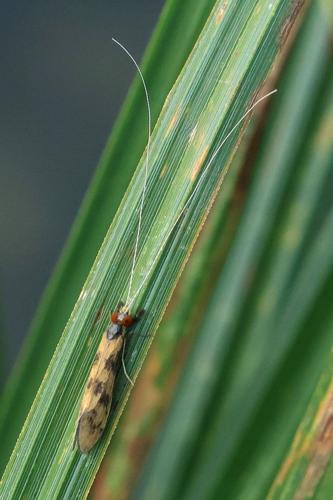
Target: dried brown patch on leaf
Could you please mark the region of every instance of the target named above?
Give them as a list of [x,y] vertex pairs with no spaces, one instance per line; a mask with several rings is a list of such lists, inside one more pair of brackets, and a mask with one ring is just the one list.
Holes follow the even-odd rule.
[[280,49],[285,44],[289,36],[290,32],[293,27],[298,16],[306,1],[302,0],[294,0],[291,6],[291,9],[283,24],[282,25],[280,32],[279,43]]

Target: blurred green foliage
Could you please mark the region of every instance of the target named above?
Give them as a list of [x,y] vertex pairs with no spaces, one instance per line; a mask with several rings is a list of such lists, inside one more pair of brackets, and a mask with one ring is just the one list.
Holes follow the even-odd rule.
[[[143,271],[159,252],[181,206],[189,208],[172,235],[141,297],[148,311],[137,330],[145,335],[156,329],[178,277],[222,179],[221,168],[232,168],[209,216],[207,223],[159,331],[153,355],[137,386],[126,424],[118,438],[118,445],[111,453],[103,491],[120,498],[157,499],[236,499],[332,497],[329,462],[331,451],[330,424],[333,248],[332,242],[333,116],[332,27],[325,2],[314,2],[301,17],[300,2],[233,1],[216,3],[206,25],[161,114],[154,133],[144,228],[136,277],[138,288]],[[128,250],[132,244],[142,176],[142,159],[83,290],[89,296],[84,307],[79,301],[57,350],[4,477],[2,498],[19,498],[23,493],[34,498],[83,498],[96,472],[128,395],[128,388],[122,374],[116,390],[117,408],[102,444],[86,457],[69,451],[79,395],[109,311],[117,297],[124,293],[128,276]],[[252,92],[260,84],[297,18],[301,27],[285,60],[279,64],[278,92],[264,121],[246,139],[234,158],[237,137],[231,138],[190,205],[185,204],[192,191],[186,180],[197,162],[207,158],[242,114]],[[150,342],[137,337],[129,347],[126,365],[137,375]],[[159,33],[167,32],[182,12],[184,25],[192,17],[174,2],[168,2]],[[192,43],[214,1],[193,17]],[[206,143],[188,144],[188,133],[194,125],[206,133]],[[182,372],[169,411],[168,404],[175,360],[177,373]],[[144,135],[130,162],[129,177],[144,145]],[[145,118],[140,89],[136,83],[137,112]],[[93,324],[98,304],[104,306],[100,325]],[[139,403],[145,395],[145,418],[138,422]],[[102,496],[103,468],[100,480],[94,489],[94,497]],[[160,432],[142,470],[143,460],[160,426]],[[156,38],[150,49],[154,55],[154,45],[166,48],[162,38]],[[186,59],[191,42],[180,51]],[[129,105],[124,116],[130,117],[134,108]],[[127,135],[131,119],[122,124]],[[92,221],[82,215],[88,231]],[[112,156],[107,150],[103,161],[107,163]],[[179,193],[182,204],[177,205],[175,193]],[[19,388],[23,371],[15,381]],[[135,487],[132,480],[142,474]],[[152,99],[156,118],[158,106]],[[202,156],[208,141],[209,152]],[[93,187],[104,186],[105,179]]]

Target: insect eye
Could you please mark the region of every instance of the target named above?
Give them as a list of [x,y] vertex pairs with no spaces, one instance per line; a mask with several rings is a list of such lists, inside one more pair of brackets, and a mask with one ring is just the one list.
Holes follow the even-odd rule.
[[118,319],[118,314],[117,312],[113,312],[111,315],[111,319],[112,323],[117,323]]
[[126,315],[122,322],[122,325],[126,327],[128,327],[132,325],[134,321],[132,316],[130,315]]

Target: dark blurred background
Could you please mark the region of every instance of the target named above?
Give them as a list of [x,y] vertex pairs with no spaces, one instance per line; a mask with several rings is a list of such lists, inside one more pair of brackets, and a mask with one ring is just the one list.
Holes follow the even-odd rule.
[[10,369],[19,351],[42,292],[55,265],[121,105],[135,72],[132,64],[111,40],[112,35],[126,45],[139,61],[163,6],[164,0],[135,0],[87,2],[53,2],[41,0],[26,2],[13,1],[1,2],[0,31],[0,145],[0,190],[0,303],[3,359],[6,373]]

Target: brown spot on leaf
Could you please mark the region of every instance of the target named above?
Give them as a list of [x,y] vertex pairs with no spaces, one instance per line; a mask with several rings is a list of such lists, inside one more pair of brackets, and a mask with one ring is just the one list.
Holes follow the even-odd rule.
[[304,4],[304,0],[294,0],[289,14],[285,20],[280,31],[280,38],[279,42],[281,47],[284,45],[289,35],[290,31],[293,26],[298,15]]
[[218,8],[215,18],[215,21],[216,25],[219,25],[222,21],[225,15],[226,9],[227,11],[228,3],[226,2],[224,2],[220,8]]
[[191,174],[191,179],[193,182],[196,178],[206,158],[208,151],[208,147],[207,145],[204,149],[195,165],[193,170]]
[[163,178],[169,168],[169,165],[167,164],[165,164],[161,170],[160,173],[159,177],[162,178]]
[[[284,482],[288,481],[287,476],[292,475],[297,468],[297,464],[301,462],[306,466],[302,476],[298,478],[298,488],[293,497],[294,500],[302,500],[305,498],[312,498],[323,475],[327,469],[333,450],[333,384],[331,383],[326,392],[315,415],[311,415],[313,411],[310,404],[310,414],[305,416],[307,424],[305,428],[303,423],[295,436],[291,449],[274,482],[267,499],[275,498],[276,491]],[[312,422],[310,427],[308,418],[311,418]]]
[[102,312],[103,308],[103,304],[97,311],[97,312],[94,319],[93,325],[95,325],[100,319]]
[[172,117],[168,125],[166,133],[168,135],[174,127],[177,122],[179,114],[179,113],[178,109]]

